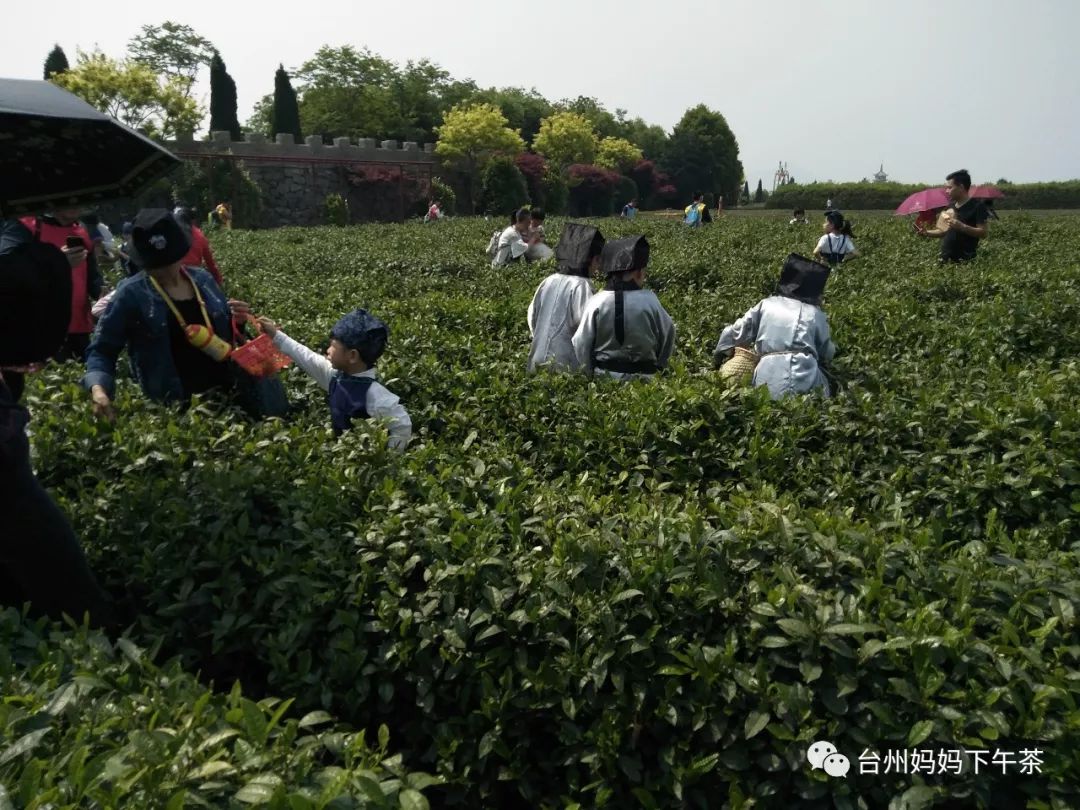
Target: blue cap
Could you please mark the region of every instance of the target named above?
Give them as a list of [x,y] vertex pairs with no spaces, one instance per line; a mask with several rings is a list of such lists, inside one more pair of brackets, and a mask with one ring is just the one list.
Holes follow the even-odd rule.
[[380,319],[363,309],[358,309],[343,316],[334,326],[331,331],[331,337],[340,341],[346,348],[357,350],[367,365],[373,364],[385,349],[389,334],[388,326]]

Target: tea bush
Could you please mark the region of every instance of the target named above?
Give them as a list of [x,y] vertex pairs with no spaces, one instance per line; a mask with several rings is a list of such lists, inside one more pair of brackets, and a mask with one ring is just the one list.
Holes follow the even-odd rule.
[[[70,365],[36,374],[28,390],[37,470],[73,520],[105,585],[141,610],[129,638],[213,682],[223,712],[236,679],[249,699],[290,698],[282,724],[324,710],[370,740],[384,724],[405,771],[436,774],[443,784],[416,783],[435,807],[1073,807],[1080,804],[1080,640],[1075,613],[1080,602],[1080,414],[1080,264],[1074,219],[1011,214],[994,223],[974,265],[940,268],[934,244],[913,239],[898,220],[866,218],[857,225],[861,258],[843,266],[829,282],[825,303],[837,344],[837,395],[772,402],[759,390],[724,390],[709,367],[719,330],[772,290],[784,255],[812,250],[818,231],[768,220],[730,217],[701,230],[659,220],[598,221],[608,239],[642,230],[653,244],[649,280],[678,325],[677,351],[670,373],[650,383],[621,385],[566,376],[526,376],[526,306],[548,266],[490,269],[483,254],[491,223],[465,218],[433,230],[419,225],[233,232],[214,242],[233,292],[282,322],[289,334],[318,347],[341,312],[364,305],[389,321],[392,339],[379,374],[411,411],[415,436],[405,456],[386,451],[384,431],[370,424],[334,439],[323,394],[295,368],[285,373],[298,412],[287,421],[250,422],[208,401],[183,412],[146,402],[132,385],[120,386],[118,424],[96,424]],[[1042,750],[1040,774],[860,775],[859,753],[904,748]],[[853,762],[847,779],[833,779],[806,764],[807,746],[828,739]],[[307,761],[285,739],[270,752],[289,791],[310,785]],[[16,674],[28,692],[47,695],[54,678],[30,659]],[[43,737],[53,759],[73,756],[85,731]],[[180,716],[199,686],[163,697],[162,712]],[[0,750],[25,732],[0,721]],[[22,776],[0,763],[9,794]],[[548,218],[549,242],[557,241],[560,221]]]
[[0,611],[0,681],[4,686],[0,714],[0,807],[186,807],[242,807],[254,804],[303,810],[333,806],[408,808],[427,806],[421,791],[439,780],[423,774],[405,773],[400,756],[387,756],[387,728],[379,728],[377,746],[368,745],[363,734],[343,729],[320,710],[292,719],[285,718],[294,700],[263,699],[257,703],[243,696],[239,683],[227,694],[214,694],[174,662],[160,668],[149,654],[124,637],[113,645],[99,634],[80,629],[67,631],[25,622],[15,610]]

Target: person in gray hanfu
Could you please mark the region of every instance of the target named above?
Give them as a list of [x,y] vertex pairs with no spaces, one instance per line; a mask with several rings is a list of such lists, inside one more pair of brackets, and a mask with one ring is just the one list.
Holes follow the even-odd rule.
[[541,365],[554,370],[577,370],[578,364],[572,341],[587,303],[593,294],[590,278],[591,272],[597,267],[605,239],[595,227],[569,222],[563,229],[555,253],[558,263],[558,271],[545,278],[537,289],[528,309],[527,320],[532,339],[527,368],[529,373],[535,373]]
[[741,318],[723,330],[714,352],[714,362],[718,365],[739,346],[753,349],[760,356],[751,380],[754,386],[766,385],[773,399],[819,389],[827,396],[830,392],[827,379],[819,364],[828,362],[833,358],[836,346],[831,339],[827,317],[821,308],[821,298],[830,273],[830,267],[791,253],[785,262],[780,279],[778,294],[762,300]]
[[601,253],[601,262],[607,281],[605,288],[589,300],[572,341],[579,366],[589,375],[600,374],[620,379],[648,377],[666,368],[674,347],[676,333],[674,323],[653,292],[642,288],[649,256],[649,245],[644,236],[634,236],[606,243]]

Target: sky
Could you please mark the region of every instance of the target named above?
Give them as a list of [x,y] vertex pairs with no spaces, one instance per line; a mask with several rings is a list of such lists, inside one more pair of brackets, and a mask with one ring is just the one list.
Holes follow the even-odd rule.
[[[238,86],[240,120],[246,122],[255,100],[272,91],[276,66],[297,67],[324,44],[363,46],[396,62],[429,58],[460,79],[471,78],[481,86],[532,86],[551,100],[585,95],[671,130],[687,108],[703,103],[724,114],[738,141],[748,181],[770,187],[780,160],[798,181],[858,181],[883,167],[892,181],[939,182],[952,169],[969,168],[975,182],[1028,182],[1080,178],[1080,0],[983,0],[979,2],[851,0],[699,0],[689,3],[642,0],[549,0],[516,6],[494,0],[412,0],[402,3],[325,0],[278,13],[270,3],[192,3],[160,6],[127,0],[65,5],[63,14],[47,15],[31,3],[7,4],[0,42],[0,76],[39,79],[47,52],[58,42],[74,63],[77,49],[99,49],[119,58],[141,26],[171,20],[191,26],[219,50]],[[196,94],[209,106],[205,70]]]

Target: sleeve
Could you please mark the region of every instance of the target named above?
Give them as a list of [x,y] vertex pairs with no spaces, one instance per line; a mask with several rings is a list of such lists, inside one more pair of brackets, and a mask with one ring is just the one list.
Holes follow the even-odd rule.
[[115,290],[98,299],[91,307],[91,315],[96,319],[100,319],[104,314],[115,295]]
[[660,369],[666,368],[673,352],[676,336],[676,332],[675,325],[672,319],[665,309],[658,303],[660,322],[660,342],[657,354],[657,364]]
[[820,361],[824,363],[829,363],[835,355],[836,347],[832,339],[827,317],[824,312],[819,309],[816,315],[816,319],[818,324],[817,335],[817,342],[816,347]]
[[527,315],[527,322],[531,338],[535,335],[535,319],[544,285],[543,281],[536,290],[528,308]]
[[827,242],[827,235],[822,235],[819,239],[816,245],[814,252],[819,254],[823,251],[826,246]]
[[530,246],[525,242],[520,233],[515,230],[509,242],[510,252],[510,257],[515,260],[525,254]]
[[985,225],[990,218],[989,210],[986,205],[980,202],[973,215],[975,222],[975,226],[978,227]]
[[115,395],[115,383],[116,361],[127,342],[128,320],[130,311],[127,296],[118,291],[96,328],[86,354],[86,372],[83,378],[83,386],[89,391],[96,385],[101,385],[111,400]]
[[846,254],[850,254],[858,252],[853,241],[849,236],[845,239],[843,251]]
[[590,376],[593,371],[593,349],[595,338],[595,321],[597,310],[594,306],[586,305],[580,322],[572,340],[573,349],[580,369]]
[[368,388],[367,401],[367,410],[371,418],[388,420],[389,448],[400,452],[404,451],[411,437],[411,418],[398,397],[380,384],[376,383]]
[[89,297],[95,300],[101,296],[104,283],[103,276],[98,265],[97,258],[92,250],[87,252],[87,292]]
[[755,342],[761,316],[761,304],[759,303],[734,323],[724,328],[713,353],[714,363],[719,364],[724,361],[726,354],[736,346],[750,347]]
[[334,371],[329,361],[306,346],[291,338],[283,332],[279,330],[272,339],[275,347],[288,356],[306,373],[316,381],[324,391],[328,391]]

